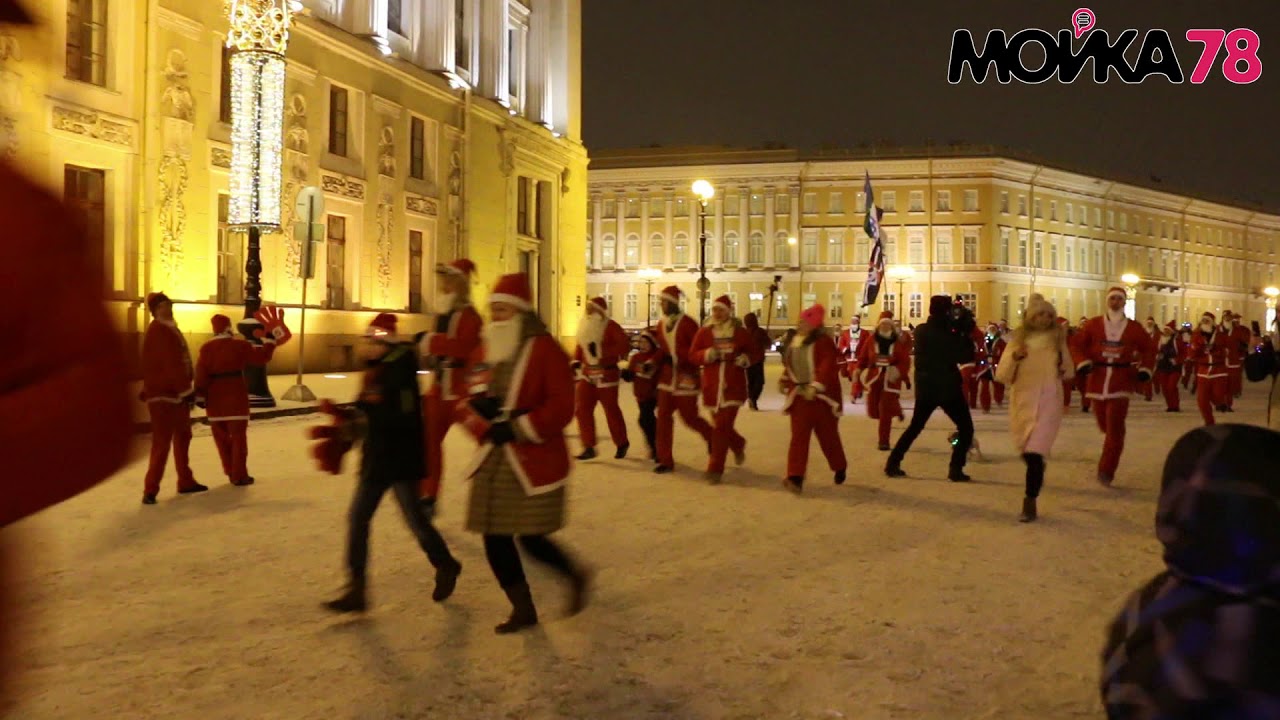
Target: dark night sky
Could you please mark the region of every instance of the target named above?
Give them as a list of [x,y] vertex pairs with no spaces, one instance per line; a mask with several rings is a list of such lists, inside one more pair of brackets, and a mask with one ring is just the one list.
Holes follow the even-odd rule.
[[[1280,0],[948,0],[583,0],[584,136],[589,149],[689,144],[750,146],[772,141],[803,148],[881,141],[914,146],[955,140],[1010,146],[1083,169],[1129,177],[1159,176],[1167,185],[1217,197],[1254,201],[1280,211],[1280,142],[1280,51]],[[1057,33],[1081,4],[1091,8],[1114,41],[1120,29],[1165,29],[1171,34],[1184,73],[1189,77],[1199,57],[1201,44],[1184,41],[1187,28],[1253,28],[1261,37],[1262,78],[1252,85],[1232,85],[1216,68],[1205,85],[1174,85],[1157,76],[1139,85],[1093,83],[1090,65],[1074,84],[1001,85],[989,76],[986,84],[949,85],[946,78],[952,31],[968,27],[981,42],[992,27],[1011,33],[1034,26]]]

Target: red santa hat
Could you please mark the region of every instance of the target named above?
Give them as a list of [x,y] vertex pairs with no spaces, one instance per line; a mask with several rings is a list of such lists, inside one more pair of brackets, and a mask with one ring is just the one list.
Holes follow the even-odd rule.
[[1171,321],[1165,325],[1161,327],[1161,333],[1166,336],[1170,336],[1174,335],[1176,330],[1174,322]]
[[1164,327],[1169,329],[1171,331],[1176,331],[1177,327],[1176,321],[1170,320]]
[[504,303],[512,305],[523,311],[530,311],[532,307],[532,295],[527,276],[523,273],[515,273],[500,276],[489,299],[490,303]]
[[391,313],[384,312],[377,315],[370,323],[366,330],[366,337],[377,338],[385,338],[389,339],[394,338],[397,332],[397,316]]
[[720,307],[732,314],[734,309],[732,301],[728,295],[723,295],[716,298],[713,303],[713,307]]
[[884,310],[878,316],[877,326],[882,325],[887,323],[893,326],[894,320],[894,315],[892,311]]
[[678,286],[673,285],[667,287],[662,290],[659,296],[660,300],[667,301],[678,304],[682,293],[678,287]]
[[589,302],[589,306],[593,306],[607,317],[608,315],[608,306],[607,301],[602,297],[598,296],[593,298]]
[[823,326],[823,322],[825,318],[825,308],[820,304],[816,304],[800,313],[800,319],[815,329]]
[[1109,289],[1107,293],[1108,300],[1111,296],[1119,294],[1123,299],[1128,299],[1128,295],[1126,290],[1122,287],[1114,286]]
[[220,335],[228,332],[231,327],[231,320],[228,316],[221,314],[215,314],[211,319],[212,330],[215,335]]
[[1211,321],[1216,322],[1216,317],[1214,313],[1205,310],[1201,317],[1202,320],[1206,318]]
[[654,348],[658,347],[657,335],[655,329],[651,327],[647,327],[637,332],[637,340],[642,338],[647,339]]
[[154,315],[157,307],[161,302],[171,302],[169,297],[164,292],[155,292],[147,294],[145,301],[148,308],[151,314]]
[[470,260],[466,258],[459,258],[447,263],[437,265],[436,273],[443,274],[461,276],[469,279],[474,275],[476,268],[475,264]]

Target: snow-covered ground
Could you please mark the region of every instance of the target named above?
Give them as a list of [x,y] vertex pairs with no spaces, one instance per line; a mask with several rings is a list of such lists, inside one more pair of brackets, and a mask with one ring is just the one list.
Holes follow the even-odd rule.
[[[852,465],[848,484],[834,487],[814,443],[807,493],[797,499],[779,488],[789,433],[770,377],[763,412],[743,411],[738,426],[748,439],[747,463],[714,488],[699,481],[705,450],[687,431],[677,428],[677,475],[654,476],[644,455],[629,390],[625,407],[635,449],[632,458],[578,464],[572,481],[570,526],[558,535],[599,572],[592,606],[575,619],[562,618],[564,591],[545,571],[528,567],[545,624],[521,635],[497,637],[491,628],[509,609],[486,564],[478,537],[460,530],[467,488],[457,476],[471,445],[458,433],[447,444],[449,475],[439,524],[465,567],[456,595],[443,606],[429,601],[432,573],[388,497],[375,521],[371,563],[373,611],[363,618],[334,618],[319,607],[343,582],[344,519],[355,478],[323,476],[312,468],[303,433],[314,417],[262,421],[251,428],[250,468],[259,484],[241,490],[222,481],[207,428],[197,428],[192,465],[211,493],[178,498],[170,470],[158,506],[140,506],[142,461],[98,488],[6,531],[6,540],[24,545],[22,643],[14,719],[328,719],[760,718],[1063,718],[1100,716],[1096,682],[1103,629],[1127,592],[1161,567],[1151,523],[1162,463],[1174,439],[1200,422],[1188,398],[1180,415],[1165,414],[1160,401],[1133,403],[1127,447],[1114,490],[1093,482],[1100,439],[1092,419],[1073,408],[1051,460],[1038,523],[1018,524],[1023,469],[1008,443],[1004,410],[976,418],[986,461],[970,464],[973,485],[945,482],[948,424],[940,412],[904,464],[911,478],[888,480],[862,405],[847,410],[840,427]],[[1232,420],[1262,422],[1262,393],[1252,385]]]

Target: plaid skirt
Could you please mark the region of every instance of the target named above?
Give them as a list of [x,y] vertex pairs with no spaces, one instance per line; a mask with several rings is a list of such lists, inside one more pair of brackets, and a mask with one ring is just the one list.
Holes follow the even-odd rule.
[[535,495],[527,494],[502,450],[494,447],[471,479],[471,486],[466,525],[468,531],[485,534],[502,535],[542,535],[551,533],[562,528],[564,523],[566,494],[564,485],[552,491]]

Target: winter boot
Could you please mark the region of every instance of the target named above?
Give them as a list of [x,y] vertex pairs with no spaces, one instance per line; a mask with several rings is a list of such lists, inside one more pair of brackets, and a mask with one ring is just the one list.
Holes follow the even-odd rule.
[[717,485],[721,483],[723,474],[718,472],[707,471],[703,473],[703,477],[710,485]]
[[964,473],[962,467],[953,467],[949,469],[948,479],[952,482],[971,482],[971,477]]
[[569,617],[580,614],[587,604],[589,591],[593,580],[591,571],[578,568],[571,579],[571,587],[567,611]]
[[436,569],[435,580],[435,585],[432,596],[433,601],[439,603],[449,598],[455,590],[457,579],[462,569],[461,564],[455,560],[451,560],[451,562]]
[[891,451],[891,446],[887,443],[878,443],[878,451]]
[[327,609],[333,612],[340,613],[363,612],[367,609],[366,584],[363,579],[357,580],[353,579],[348,584],[343,594],[339,597],[324,604]]
[[208,491],[208,487],[202,484],[193,481],[191,485],[185,486],[178,489],[179,494],[190,494],[204,492]]
[[749,403],[750,409],[754,411],[758,411],[759,409],[758,405],[756,400],[750,400]]
[[1024,497],[1022,511],[1018,521],[1025,523],[1037,520],[1037,499],[1033,497]]
[[1111,487],[1115,477],[1109,473],[1105,473],[1100,471],[1097,476],[1097,480],[1103,487]]
[[506,621],[495,626],[495,634],[510,634],[538,624],[537,612],[532,600],[529,586],[526,582],[502,588],[513,606],[511,615]]
[[846,477],[846,470],[842,470],[834,472],[834,483],[837,485],[841,485],[845,483]]
[[672,466],[660,464],[654,468],[653,472],[656,474],[667,474],[672,473],[674,468]]
[[746,456],[745,455],[745,445],[739,449],[733,450],[733,453],[735,465],[740,466],[744,464]]
[[594,447],[586,447],[576,458],[577,460],[584,461],[593,459],[597,457],[597,453]]
[[144,493],[142,504],[147,505],[153,505],[157,503],[156,494],[152,493]]
[[798,495],[802,493],[804,480],[803,476],[788,476],[782,483],[786,489]]
[[237,481],[232,481],[231,485],[232,484],[236,486],[247,486],[255,484],[255,480],[252,476],[247,476]]
[[899,460],[895,459],[891,456],[884,469],[885,476],[895,478],[904,477],[908,474],[901,469]]
[[629,451],[629,443],[625,443],[616,447],[615,459],[624,459]]

